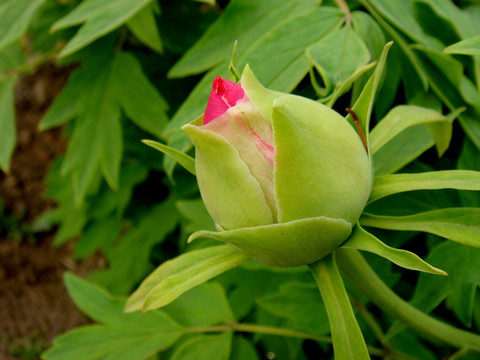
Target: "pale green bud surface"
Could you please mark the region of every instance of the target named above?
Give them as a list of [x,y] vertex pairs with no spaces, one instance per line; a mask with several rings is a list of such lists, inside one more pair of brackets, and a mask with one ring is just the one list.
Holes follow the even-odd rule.
[[244,71],[239,85],[220,78],[215,79],[212,93],[204,115],[182,128],[196,147],[196,173],[202,198],[219,231],[215,232],[201,231],[192,235],[191,240],[198,238],[211,238],[225,242],[250,257],[270,265],[279,266],[295,266],[309,264],[331,253],[348,238],[366,203],[371,190],[372,178],[368,155],[358,134],[344,118],[333,110],[315,101],[302,97],[271,91],[261,85],[247,66]]

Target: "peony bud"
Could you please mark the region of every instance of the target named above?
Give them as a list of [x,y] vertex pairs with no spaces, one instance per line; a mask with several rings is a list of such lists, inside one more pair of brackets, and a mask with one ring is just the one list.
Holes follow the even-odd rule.
[[204,115],[182,128],[196,146],[196,173],[201,194],[208,211],[217,225],[219,232],[200,231],[192,235],[192,239],[206,237],[224,241],[250,257],[271,265],[282,266],[297,266],[311,263],[332,252],[348,238],[368,199],[372,183],[371,169],[367,153],[357,133],[345,119],[333,110],[315,101],[301,97],[268,90],[261,85],[247,65],[238,84],[217,77],[214,81],[212,92]]

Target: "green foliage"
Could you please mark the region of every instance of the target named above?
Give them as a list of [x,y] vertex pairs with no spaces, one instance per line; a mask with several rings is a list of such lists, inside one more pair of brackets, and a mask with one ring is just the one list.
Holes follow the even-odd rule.
[[[454,348],[469,348],[478,357],[480,314],[478,261],[480,242],[480,45],[480,5],[473,1],[433,0],[271,0],[191,1],[144,0],[66,1],[39,0],[2,0],[0,4],[0,170],[8,172],[15,144],[14,89],[21,75],[36,70],[44,61],[55,60],[59,66],[75,65],[67,83],[39,124],[39,131],[60,127],[69,139],[67,152],[51,166],[46,194],[58,205],[35,220],[32,229],[56,229],[56,247],[76,237],[75,260],[102,252],[109,266],[83,280],[69,274],[64,277],[71,299],[96,323],[60,335],[43,357],[47,359],[187,359],[259,359],[274,355],[279,359],[332,358],[332,339],[337,357],[349,347],[339,348],[338,338],[367,356],[361,332],[371,355],[401,359],[469,358],[465,349],[452,356]],[[346,295],[334,260],[312,266],[334,282],[324,285],[323,299],[306,267],[281,269],[257,263],[215,240],[200,239],[186,244],[193,232],[221,239],[198,194],[192,144],[179,128],[203,113],[214,77],[242,71],[247,62],[265,87],[317,99],[346,116],[345,107],[353,108],[366,138],[376,178],[366,212],[350,238],[335,256],[351,301]],[[418,278],[388,262],[421,272]],[[388,287],[411,299],[409,304],[394,295]],[[426,315],[433,311],[445,321],[436,322]],[[461,323],[464,331],[444,323]],[[127,301],[125,297],[141,284]],[[343,311],[348,317],[334,318]],[[340,301],[331,301],[334,292]],[[363,252],[368,264],[357,253]],[[425,273],[443,273],[449,277]]]

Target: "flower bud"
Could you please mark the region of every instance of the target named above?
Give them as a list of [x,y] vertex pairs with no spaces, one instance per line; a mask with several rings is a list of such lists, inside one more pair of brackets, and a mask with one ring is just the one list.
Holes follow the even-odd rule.
[[215,232],[201,231],[192,235],[191,239],[205,237],[224,241],[250,257],[271,265],[280,266],[297,266],[311,263],[332,252],[348,238],[368,199],[372,183],[371,169],[367,153],[360,138],[351,125],[335,111],[315,101],[301,97],[268,90],[261,85],[247,65],[238,84],[217,77],[214,81],[212,92],[204,115],[182,128],[196,146],[196,174],[202,198],[219,231]]

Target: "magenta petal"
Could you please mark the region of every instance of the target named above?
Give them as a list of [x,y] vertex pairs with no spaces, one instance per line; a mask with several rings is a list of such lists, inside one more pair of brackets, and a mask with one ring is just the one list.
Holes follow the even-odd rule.
[[203,125],[207,124],[211,121],[222,115],[231,107],[235,106],[238,100],[243,99],[245,95],[243,88],[238,84],[217,76],[214,80],[212,86],[212,91],[210,95],[204,116]]

